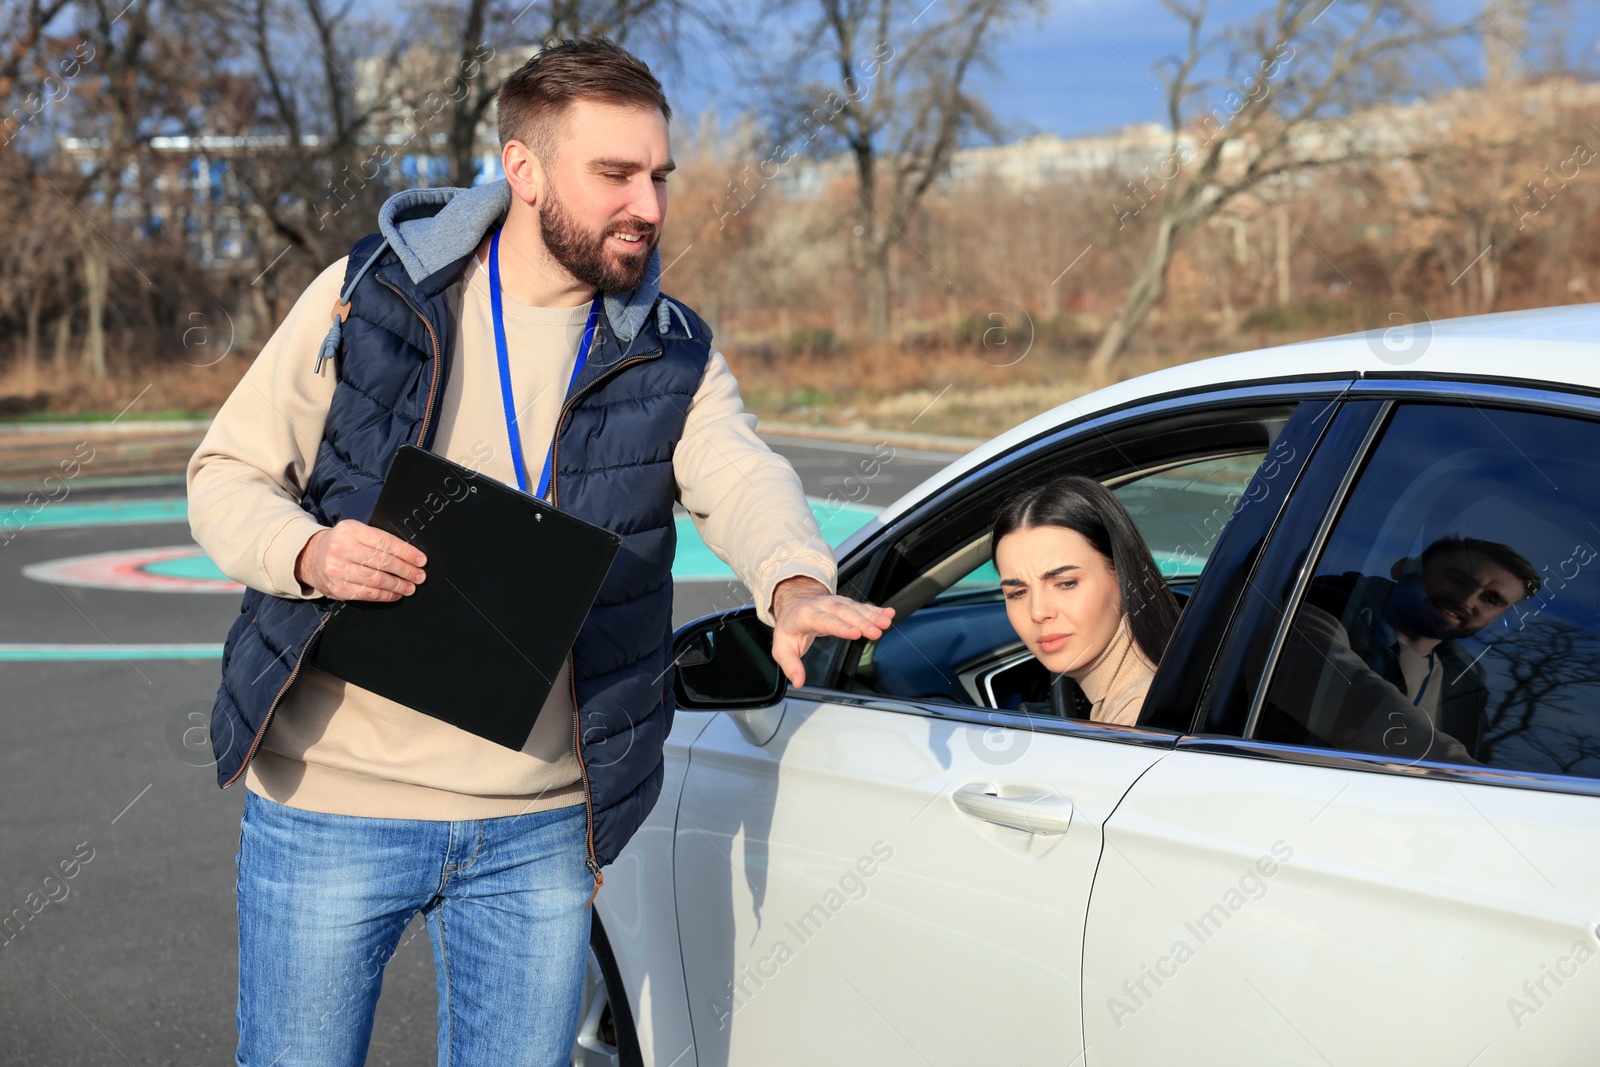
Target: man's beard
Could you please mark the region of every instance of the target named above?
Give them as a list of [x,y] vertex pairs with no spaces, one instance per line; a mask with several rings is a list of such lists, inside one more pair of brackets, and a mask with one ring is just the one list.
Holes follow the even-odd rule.
[[1440,606],[1455,612],[1462,621],[1467,617],[1464,609],[1455,601],[1447,597],[1440,597],[1437,601],[1429,595],[1421,573],[1410,573],[1402,576],[1391,594],[1385,613],[1397,629],[1414,637],[1430,638],[1443,641],[1471,636],[1482,628],[1440,614]]
[[[589,232],[564,206],[552,188],[548,188],[539,215],[541,233],[546,247],[557,262],[575,278],[606,293],[629,293],[639,287],[659,239],[659,227],[636,220],[609,225],[597,234]],[[606,250],[607,234],[613,232],[636,233],[642,236],[636,250],[625,255]]]

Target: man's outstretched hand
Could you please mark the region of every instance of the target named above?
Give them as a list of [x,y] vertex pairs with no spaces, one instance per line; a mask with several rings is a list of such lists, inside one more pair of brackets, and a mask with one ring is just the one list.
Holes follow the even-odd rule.
[[891,624],[895,609],[859,602],[829,592],[821,582],[806,576],[795,576],[780,582],[774,592],[772,609],[775,620],[772,656],[794,686],[805,685],[805,670],[801,659],[817,636],[836,636],[851,640],[864,637],[877,641]]
[[354,519],[346,519],[313,535],[302,549],[296,561],[295,576],[301,585],[331,599],[393,602],[415,591],[416,585],[424,580],[425,555],[421,551],[399,538]]

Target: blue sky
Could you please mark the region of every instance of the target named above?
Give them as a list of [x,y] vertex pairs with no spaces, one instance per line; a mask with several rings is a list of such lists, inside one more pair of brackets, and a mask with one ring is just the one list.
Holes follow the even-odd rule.
[[[1163,120],[1163,106],[1155,66],[1161,58],[1180,50],[1184,42],[1181,24],[1155,0],[1051,0],[1047,13],[1014,29],[997,48],[998,71],[979,82],[997,117],[1018,135],[1035,130],[1070,135],[1093,134],[1136,123]],[[669,78],[667,88],[677,111],[687,118],[710,106],[727,115],[738,111],[748,98],[743,82],[725,58],[709,48],[691,49],[690,71]],[[1592,75],[1600,66],[1595,42],[1600,39],[1600,5],[1587,0],[1575,0],[1563,27],[1554,32],[1554,46],[1564,51],[1567,65],[1587,69]],[[1264,0],[1212,0],[1213,17],[1231,18],[1264,10]],[[1440,14],[1458,20],[1472,15],[1485,0],[1441,0]],[[1548,52],[1553,40],[1548,31],[1529,44],[1530,57],[1542,68],[1553,67]]]

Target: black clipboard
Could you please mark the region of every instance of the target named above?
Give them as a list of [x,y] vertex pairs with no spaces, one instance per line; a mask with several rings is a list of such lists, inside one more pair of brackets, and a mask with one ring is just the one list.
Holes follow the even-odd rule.
[[346,601],[340,604],[325,625],[312,663],[316,668],[513,750],[522,750],[621,544],[621,536],[556,509],[544,501],[408,443],[397,452],[367,524],[403,539],[426,553],[425,580],[397,602]]

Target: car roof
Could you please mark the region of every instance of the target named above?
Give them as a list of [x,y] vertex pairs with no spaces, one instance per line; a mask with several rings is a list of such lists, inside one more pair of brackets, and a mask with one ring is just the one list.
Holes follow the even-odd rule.
[[1203,393],[1223,388],[1307,379],[1349,377],[1494,378],[1600,390],[1600,303],[1480,315],[1408,325],[1397,313],[1394,326],[1194,361],[1129,379],[1066,402],[1024,422],[957,459],[894,502],[839,548],[841,556],[877,529],[898,517],[932,492],[1035,437],[1104,411],[1163,396]]

